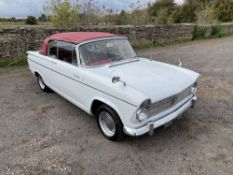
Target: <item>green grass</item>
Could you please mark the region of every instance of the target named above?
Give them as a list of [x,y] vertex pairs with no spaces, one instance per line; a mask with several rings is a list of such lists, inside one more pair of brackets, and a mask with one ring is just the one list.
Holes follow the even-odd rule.
[[20,66],[27,65],[27,60],[25,56],[18,56],[18,57],[11,59],[13,58],[4,59],[0,59],[0,68],[6,68],[16,66]]
[[163,47],[171,45],[186,43],[187,42],[192,40],[186,39],[183,40],[175,40],[171,41],[165,40],[159,40],[148,43],[141,43],[133,44],[133,48],[137,50],[150,48],[153,47]]
[[215,33],[210,35],[212,36],[208,37],[201,37],[200,39],[200,37],[193,39],[180,40],[168,41],[164,40],[160,40],[156,42],[150,43],[143,43],[133,44],[133,48],[136,50],[147,49],[149,48],[164,47],[172,45],[183,44],[189,42],[195,41],[196,40],[200,40],[213,39],[225,37],[229,36],[233,36],[231,35],[227,35],[223,33],[216,32],[212,32]]
[[0,28],[15,28],[19,27],[17,28],[22,27],[39,27],[48,26],[50,27],[51,25],[52,24],[47,22],[43,23],[38,23],[38,25],[30,25],[26,24],[23,22],[0,22]]

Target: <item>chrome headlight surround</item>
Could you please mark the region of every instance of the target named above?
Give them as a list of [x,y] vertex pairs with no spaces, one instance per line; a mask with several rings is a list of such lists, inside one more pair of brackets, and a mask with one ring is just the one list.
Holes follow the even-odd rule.
[[193,94],[196,94],[197,90],[198,83],[197,82],[197,81],[192,85],[191,90]]
[[148,118],[148,114],[150,110],[151,105],[151,101],[152,100],[148,99],[146,100],[141,104],[136,113],[136,119],[140,122],[141,122],[147,119]]

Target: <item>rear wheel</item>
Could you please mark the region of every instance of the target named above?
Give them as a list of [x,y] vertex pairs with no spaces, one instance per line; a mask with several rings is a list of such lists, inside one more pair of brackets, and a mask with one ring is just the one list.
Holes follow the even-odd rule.
[[115,111],[111,108],[106,105],[102,105],[98,108],[97,113],[97,122],[100,130],[105,137],[110,140],[114,141],[123,139],[125,135],[123,131],[123,125],[120,119]]
[[46,85],[44,82],[44,81],[40,75],[38,73],[37,77],[39,86],[42,91],[49,92],[50,90]]

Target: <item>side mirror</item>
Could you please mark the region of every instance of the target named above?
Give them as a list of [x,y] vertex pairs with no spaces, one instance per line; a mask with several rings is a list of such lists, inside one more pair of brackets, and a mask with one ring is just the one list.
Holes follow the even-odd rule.
[[125,87],[126,85],[126,83],[125,82],[120,80],[120,77],[116,76],[115,75],[112,79],[112,83],[115,83],[122,82]]
[[113,77],[112,79],[112,83],[116,83],[120,81],[120,77]]

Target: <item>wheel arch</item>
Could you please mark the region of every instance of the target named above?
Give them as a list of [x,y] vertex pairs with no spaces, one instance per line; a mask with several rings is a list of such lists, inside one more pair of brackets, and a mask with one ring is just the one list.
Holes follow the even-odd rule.
[[38,69],[34,69],[32,70],[33,76],[34,74],[37,78],[39,74],[41,77],[42,75]]
[[94,115],[96,115],[98,107],[102,105],[106,105],[116,112],[116,113],[119,117],[121,119],[119,115],[119,113],[117,109],[118,109],[114,104],[108,101],[101,98],[95,98],[94,100],[93,98],[90,108],[90,112]]
[[33,71],[35,72],[33,74],[37,77],[41,74],[37,71]]

